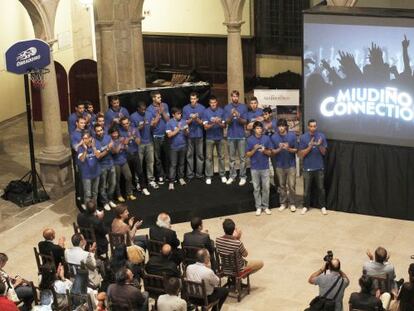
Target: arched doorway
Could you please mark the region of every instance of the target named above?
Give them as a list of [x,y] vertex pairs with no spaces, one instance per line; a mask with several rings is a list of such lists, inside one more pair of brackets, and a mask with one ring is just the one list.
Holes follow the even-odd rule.
[[83,59],[78,61],[70,68],[69,73],[70,106],[72,112],[74,110],[75,104],[80,100],[88,100],[92,102],[94,106],[94,111],[97,112],[100,110],[99,97],[98,75],[97,72],[97,62],[93,60],[87,59]]

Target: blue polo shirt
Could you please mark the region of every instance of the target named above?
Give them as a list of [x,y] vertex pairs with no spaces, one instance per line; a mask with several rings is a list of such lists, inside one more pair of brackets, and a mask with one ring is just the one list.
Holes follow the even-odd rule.
[[127,109],[123,107],[119,107],[121,108],[117,111],[115,111],[111,108],[109,108],[105,114],[105,127],[110,128],[114,119],[116,118],[121,119],[119,118],[125,117],[129,118],[129,113]]
[[75,129],[71,134],[70,137],[70,141],[72,149],[74,149],[77,153],[77,149],[76,151],[75,147],[82,139],[82,135],[83,131],[79,131]]
[[274,133],[278,133],[277,120],[273,119],[271,121],[265,122],[267,121],[262,121],[263,129],[263,133],[270,136],[274,134]]
[[80,160],[79,157],[84,151],[85,150],[83,146],[80,146],[78,150],[78,163],[80,170],[82,178],[83,179],[93,179],[99,176],[101,172],[98,158],[96,157],[92,148],[92,147],[87,148],[87,154],[85,160],[83,161]]
[[257,108],[255,111],[251,110],[248,111],[246,115],[246,118],[248,123],[255,122],[258,117],[263,116],[263,110],[261,108]]
[[[306,156],[303,160],[303,167],[304,171],[313,171],[320,170],[324,169],[324,158],[320,151],[318,146],[313,146],[310,152]],[[299,150],[307,149],[308,145],[311,140],[311,136],[309,132],[307,132],[300,136]],[[323,139],[322,140],[321,146],[327,148],[327,142],[324,134],[315,131],[314,140],[316,143],[319,139]]]
[[[264,170],[269,169],[269,156],[268,156],[263,153],[259,151],[256,151],[252,157],[250,159],[250,165],[252,170]],[[265,149],[270,149],[272,148],[272,144],[269,137],[265,135],[261,135],[261,137],[256,137],[256,135],[251,135],[251,136],[247,138],[247,146],[246,151],[251,151],[257,143],[258,144],[263,145]]]
[[[111,142],[111,137],[108,135],[104,134],[104,135],[100,140],[97,136],[95,140],[96,148],[98,151],[103,152],[107,149],[108,144]],[[113,160],[112,156],[110,152],[108,152],[105,156],[99,159],[99,163],[101,167],[102,168],[106,168],[104,169],[111,168],[113,165]]]
[[70,136],[72,132],[75,131],[76,127],[76,122],[78,118],[78,116],[76,112],[75,112],[71,114],[70,115],[67,122],[68,122],[68,132]]
[[[166,126],[167,123],[162,116],[161,116],[160,120],[157,125],[153,128],[153,136],[156,137],[163,137],[165,136]],[[155,118],[157,114],[157,112],[160,109],[153,104],[152,103],[149,107],[148,105],[147,111],[151,119],[151,120]],[[165,103],[160,103],[163,105],[164,109],[168,116],[170,116],[169,112],[169,108],[167,104]]]
[[[211,121],[215,118],[220,118],[222,123],[225,123],[225,118],[224,111],[222,108],[218,107],[214,110],[213,111],[210,107],[206,109],[205,109],[202,116],[203,124],[209,124],[214,123]],[[217,124],[214,125],[214,126],[209,129],[206,130],[206,139],[211,140],[213,140],[217,141],[223,139],[223,128],[221,127]]]
[[139,147],[135,140],[136,138],[140,138],[140,134],[138,130],[134,127],[131,124],[128,131],[127,131],[121,126],[120,125],[119,132],[120,137],[126,138],[130,137],[128,144],[127,153],[132,154],[138,152]]
[[[236,118],[232,120],[234,121],[229,124],[228,123],[227,138],[230,139],[243,139],[245,138],[245,134],[244,125],[239,123]],[[246,105],[242,103],[235,105],[232,103],[230,103],[225,106],[224,111],[225,109],[225,118],[227,119],[232,115],[231,111],[234,107],[240,113],[240,117],[244,119],[246,119],[247,114],[247,110],[248,110]]]
[[143,125],[143,128],[139,130],[139,131],[141,138],[141,143],[143,144],[147,144],[151,143],[152,139],[151,128],[150,122],[151,124],[151,118],[150,114],[146,111],[144,115],[142,115],[138,112],[134,112],[130,117],[130,119],[134,127],[138,128],[141,125]]
[[[183,119],[187,121],[190,119],[192,115],[196,115],[201,119],[202,119],[202,115],[205,109],[205,107],[198,103],[193,108],[190,103],[183,107]],[[202,124],[198,124],[198,123],[194,121],[190,123],[189,128],[189,137],[192,138],[202,138],[203,136],[203,128]]]
[[121,145],[121,149],[120,149],[119,153],[115,153],[111,152],[111,153],[113,160],[114,165],[118,165],[120,166],[124,165],[127,161],[127,151],[124,144],[123,145],[120,139],[116,139],[113,144],[113,148],[117,148],[120,144]]
[[166,132],[173,131],[177,128],[179,123],[181,126],[181,130],[174,136],[170,138],[169,137],[170,142],[170,146],[172,150],[179,150],[186,147],[187,143],[187,138],[185,134],[184,133],[184,129],[188,127],[187,126],[186,122],[183,118],[179,121],[178,121],[173,118],[167,123],[166,128]]
[[[282,149],[278,154],[274,156],[274,161],[271,163],[276,163],[277,168],[287,169],[296,166],[296,162],[295,153],[288,152],[287,150]],[[293,132],[288,132],[284,135],[279,134],[281,133],[276,133],[271,136],[271,140],[273,144],[275,149],[279,148],[279,143],[288,143],[289,148],[297,148],[296,134]]]

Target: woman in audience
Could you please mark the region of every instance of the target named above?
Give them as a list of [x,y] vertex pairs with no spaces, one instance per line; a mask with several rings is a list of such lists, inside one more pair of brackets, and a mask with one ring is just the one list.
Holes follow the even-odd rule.
[[38,287],[42,290],[49,290],[53,288],[56,294],[57,303],[59,307],[65,307],[68,305],[66,293],[67,290],[71,290],[73,284],[70,280],[65,278],[65,273],[63,265],[60,262],[56,271],[55,270],[53,265],[47,264],[43,265],[42,268],[41,281]]
[[[361,290],[359,293],[357,292],[351,294],[349,302],[352,308],[360,310],[369,311],[385,311],[381,300],[375,296],[371,295],[371,290],[373,286],[373,279],[366,275],[364,275],[359,279],[359,283]],[[389,303],[389,298],[388,301]]]
[[409,278],[409,282],[404,283],[401,288],[395,304],[396,305],[391,308],[391,310],[396,311],[413,311],[414,309],[414,263],[411,263],[408,270]]

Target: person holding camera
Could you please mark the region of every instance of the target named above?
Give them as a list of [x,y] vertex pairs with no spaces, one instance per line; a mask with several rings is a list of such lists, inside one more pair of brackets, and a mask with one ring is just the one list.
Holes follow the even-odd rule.
[[[342,302],[344,294],[346,288],[349,284],[349,279],[346,275],[341,269],[341,267],[339,259],[333,257],[332,253],[328,254],[328,256],[325,256],[324,260],[325,260],[324,264],[321,269],[318,270],[311,274],[308,281],[311,284],[319,286],[319,297],[325,297],[326,300],[334,303],[334,309],[331,310],[339,311],[343,311],[343,304]],[[313,310],[312,307],[308,310]]]

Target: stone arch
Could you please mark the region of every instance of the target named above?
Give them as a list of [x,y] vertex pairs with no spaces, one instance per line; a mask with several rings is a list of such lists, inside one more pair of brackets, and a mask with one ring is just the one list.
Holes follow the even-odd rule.
[[24,7],[27,11],[33,24],[35,37],[46,41],[50,41],[54,39],[54,26],[56,14],[57,7],[59,3],[59,0],[18,0]]

